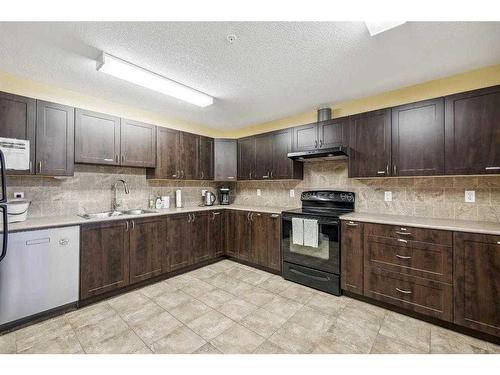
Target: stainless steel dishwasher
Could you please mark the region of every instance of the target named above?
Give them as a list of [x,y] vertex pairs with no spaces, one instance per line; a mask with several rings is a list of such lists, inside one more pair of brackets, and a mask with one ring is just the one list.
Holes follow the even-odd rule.
[[59,307],[76,302],[79,294],[79,226],[61,228],[10,233],[7,255],[0,264],[0,328],[10,325],[14,322]]

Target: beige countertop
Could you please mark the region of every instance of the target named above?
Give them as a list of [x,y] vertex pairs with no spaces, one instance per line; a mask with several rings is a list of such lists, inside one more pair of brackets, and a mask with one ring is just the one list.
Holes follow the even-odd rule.
[[340,220],[348,220],[383,224],[407,226],[434,229],[485,234],[500,235],[500,223],[490,222],[447,219],[428,218],[398,215],[383,214],[361,213],[354,212],[340,216]]
[[60,227],[95,223],[108,221],[132,219],[138,219],[146,217],[158,216],[193,212],[228,209],[280,214],[283,211],[291,208],[274,207],[231,205],[215,205],[213,206],[198,206],[181,208],[159,209],[157,212],[140,215],[122,215],[113,217],[109,217],[101,219],[86,219],[76,215],[58,216],[44,217],[28,219],[23,222],[13,223],[9,224],[9,232],[16,232],[55,227]]

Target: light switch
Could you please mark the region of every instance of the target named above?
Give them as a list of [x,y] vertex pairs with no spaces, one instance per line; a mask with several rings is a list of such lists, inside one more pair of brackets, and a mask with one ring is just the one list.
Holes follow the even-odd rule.
[[261,196],[261,189],[257,189],[256,192],[257,196]]
[[290,189],[289,194],[289,195],[291,198],[295,197],[295,194],[294,189]]
[[474,203],[475,201],[475,191],[465,191],[465,202],[470,203]]
[[384,194],[384,201],[389,202],[393,201],[392,200],[392,192],[390,191],[386,191]]

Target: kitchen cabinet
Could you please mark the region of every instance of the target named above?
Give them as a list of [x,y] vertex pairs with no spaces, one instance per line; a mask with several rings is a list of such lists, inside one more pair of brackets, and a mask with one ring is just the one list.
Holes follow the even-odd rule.
[[257,212],[250,212],[250,224],[251,240],[250,238],[251,246],[251,251],[252,257],[250,260],[255,263],[264,266],[266,266],[268,262],[268,248],[267,243],[268,239],[267,237],[268,217],[266,214]]
[[255,147],[255,175],[251,177],[254,179],[270,179],[273,167],[273,136],[269,133],[265,134],[261,134],[254,137]]
[[36,166],[36,174],[51,176],[72,176],[74,172],[74,108],[69,106],[37,100],[36,105],[36,148],[35,152]]
[[292,131],[288,129],[272,132],[272,153],[271,158],[272,162],[271,177],[273,179],[303,179],[303,164],[304,163],[292,160],[287,156],[292,149]]
[[163,272],[172,271],[189,266],[192,262],[192,254],[191,243],[188,239],[191,235],[190,231],[191,227],[190,223],[191,219],[190,214],[180,214],[178,215],[171,215],[167,217],[167,230],[166,250],[162,265]]
[[248,137],[244,138],[238,139],[238,159],[237,161],[238,165],[237,169],[238,173],[238,180],[251,180],[256,178],[256,144],[255,137]]
[[341,228],[341,288],[348,291],[359,294],[363,294],[363,223],[348,221],[341,221]]
[[252,256],[251,239],[251,227],[250,216],[251,212],[247,211],[233,210],[229,210],[227,218],[226,254],[232,257],[248,261],[251,261],[255,258]]
[[391,109],[384,109],[351,116],[349,127],[350,127],[350,148],[349,177],[386,177],[391,175]]
[[317,149],[334,147],[339,146],[347,146],[349,143],[349,117],[343,117],[299,126],[292,128],[293,144],[292,148],[294,152],[315,150]]
[[446,162],[445,173],[449,175],[479,174],[500,173],[500,85],[488,88],[462,93],[445,97],[445,154]]
[[129,241],[130,267],[130,284],[151,278],[162,273],[162,263],[161,261],[164,249],[165,223],[165,219],[160,217],[146,218],[130,220],[128,226],[130,236]]
[[31,98],[24,97],[7,93],[0,92],[0,137],[21,139],[30,141],[30,170],[22,171],[7,170],[7,174],[27,174],[34,173],[35,155],[35,130],[36,108],[36,100]]
[[234,139],[215,139],[214,144],[215,144],[214,157],[214,181],[237,181],[238,140]]
[[454,323],[500,337],[500,236],[465,233],[455,232],[454,237]]
[[81,300],[107,292],[121,288],[129,284],[129,249],[128,222],[124,220],[84,225],[81,226],[80,243],[80,298]]
[[183,132],[181,132],[180,137],[180,167],[181,179],[190,180],[194,180],[199,178],[199,171],[200,149],[200,137],[194,134]]
[[202,211],[191,213],[191,218],[188,232],[185,238],[185,241],[190,242],[190,247],[193,254],[193,263],[195,264],[203,261],[208,260],[212,257],[212,253],[209,247],[209,227],[210,213]]
[[266,267],[276,271],[281,272],[282,263],[281,256],[281,216],[278,214],[266,214],[267,220],[266,228],[267,246],[267,255],[261,258],[262,262],[260,264]]
[[392,109],[392,176],[415,176],[438,175],[444,174],[444,102],[443,98],[429,100],[400,106]]
[[223,256],[225,252],[225,243],[226,219],[227,211],[218,210],[216,211],[210,211],[208,214],[208,250],[212,258],[215,258]]
[[180,162],[179,158],[180,148],[180,133],[179,131],[161,127],[157,127],[157,166],[153,169],[147,169],[147,179],[176,179],[180,178]]
[[156,167],[156,126],[136,121],[121,119],[121,135],[120,139],[121,157],[120,166],[140,167]]
[[199,139],[199,174],[199,179],[204,180],[214,180],[214,139],[208,137],[200,136]]
[[113,116],[76,108],[75,115],[75,163],[103,164],[104,165],[120,165],[120,118]]

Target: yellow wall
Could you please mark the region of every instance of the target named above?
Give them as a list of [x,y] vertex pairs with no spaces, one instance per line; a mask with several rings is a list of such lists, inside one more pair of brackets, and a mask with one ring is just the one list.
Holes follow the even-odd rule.
[[199,124],[195,124],[180,120],[169,118],[159,114],[146,111],[126,105],[86,95],[76,92],[51,86],[13,75],[4,72],[0,72],[0,91],[2,91],[24,96],[55,102],[81,108],[95,111],[161,126],[182,130],[212,137],[220,137],[224,133],[216,129],[212,129]]
[[[213,137],[237,138],[312,122],[316,121],[316,112],[313,108],[310,112],[303,113],[272,121],[227,131],[209,128],[205,126],[167,117],[154,113],[145,111],[129,106],[78,93],[73,91],[58,88],[2,72],[0,72],[0,91],[51,101],[128,118],[170,128],[182,130]],[[334,118],[407,103],[500,84],[500,64],[448,77],[383,93],[338,104],[331,106]]]
[[[500,84],[500,64],[459,74],[399,89],[376,95],[333,105],[332,110],[333,117],[340,117],[382,108],[438,97],[455,93],[491,86]],[[235,130],[231,135],[237,138],[312,122],[316,121],[316,110],[280,119],[250,126]]]

